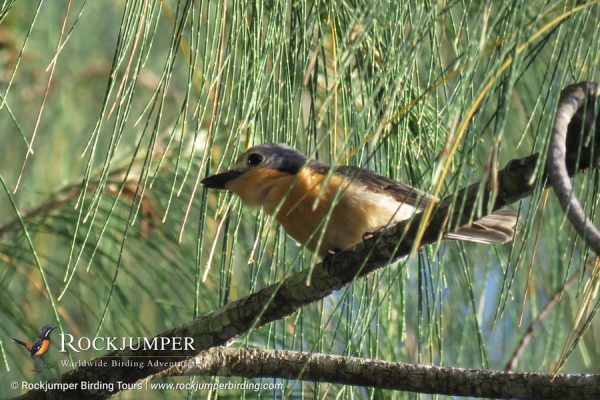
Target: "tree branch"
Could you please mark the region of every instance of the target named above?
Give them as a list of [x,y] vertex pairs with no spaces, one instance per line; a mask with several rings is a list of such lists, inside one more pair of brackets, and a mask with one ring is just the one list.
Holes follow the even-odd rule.
[[175,366],[152,378],[157,379],[167,376],[195,375],[210,376],[235,376],[251,378],[277,378],[330,383],[423,393],[477,397],[502,398],[514,398],[573,399],[596,398],[600,397],[600,380],[594,375],[576,375],[564,374],[556,375],[541,373],[523,373],[418,365],[328,354],[251,348],[239,349],[218,347],[202,353],[188,362]]
[[[346,251],[339,252],[314,268],[308,287],[310,270],[302,271],[283,280],[173,329],[161,333],[157,337],[193,337],[195,349],[170,353],[162,351],[130,350],[111,352],[96,360],[111,364],[112,360],[144,357],[147,361],[159,361],[155,364],[148,364],[143,368],[85,366],[63,374],[58,381],[65,383],[78,383],[82,381],[113,383],[116,390],[76,390],[60,394],[60,399],[100,399],[114,394],[118,389],[116,382],[132,383],[159,373],[169,367],[161,363],[167,355],[172,362],[185,360],[213,347],[224,345],[229,341],[258,327],[287,316],[304,306],[320,300],[356,279],[364,276],[410,253],[421,221],[421,216],[417,215],[412,219],[396,225]],[[450,220],[454,226],[460,226],[530,195],[537,184],[545,184],[545,174],[538,182],[535,173],[539,155],[535,154],[528,157],[511,161],[497,176],[497,190],[480,190],[482,186],[490,187],[490,181],[475,183],[442,200],[432,213],[419,245],[422,246],[436,242],[440,237],[440,233],[447,230]],[[31,399],[54,398],[54,392],[30,391],[21,398]],[[581,129],[572,129],[569,125],[569,136],[574,138],[581,134]],[[574,172],[576,164],[567,159],[567,164]],[[583,170],[584,164],[578,163],[579,170]],[[492,204],[487,210],[482,205]],[[594,155],[600,154],[600,149],[596,149]],[[462,210],[474,210],[468,214]],[[493,200],[492,193],[497,193]]]
[[[62,207],[66,204],[72,201],[80,195],[82,188],[82,183],[74,183],[68,185],[53,193],[34,208],[21,212],[20,218],[15,218],[8,222],[0,225],[0,237],[13,232],[19,231],[21,227],[20,219],[25,221],[40,217],[44,217],[49,215],[56,210]],[[126,171],[126,167],[121,166],[111,171],[108,176],[109,179],[119,178]],[[94,178],[88,182],[88,193],[95,189],[99,183],[98,178]]]

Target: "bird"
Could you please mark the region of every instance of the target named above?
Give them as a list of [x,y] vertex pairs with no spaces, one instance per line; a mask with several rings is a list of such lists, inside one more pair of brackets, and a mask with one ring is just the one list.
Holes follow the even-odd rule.
[[51,332],[57,327],[46,325],[41,328],[41,331],[36,339],[33,343],[25,342],[15,338],[11,338],[14,342],[20,345],[29,351],[31,358],[39,358],[46,368],[49,368],[44,361],[42,357],[48,350],[51,344],[50,337]]
[[[285,144],[266,143],[249,148],[237,160],[231,169],[205,178],[201,182],[206,188],[230,191],[238,196],[244,205],[254,208],[262,208],[267,214],[272,215],[291,237],[324,259],[329,255],[348,249],[364,240],[367,235],[379,232],[387,226],[410,218],[439,200],[419,189],[388,178],[370,170],[354,166],[332,166],[308,158],[295,149]],[[517,214],[510,210],[500,210],[443,235],[445,239],[466,241],[487,244],[504,244],[513,238]]]

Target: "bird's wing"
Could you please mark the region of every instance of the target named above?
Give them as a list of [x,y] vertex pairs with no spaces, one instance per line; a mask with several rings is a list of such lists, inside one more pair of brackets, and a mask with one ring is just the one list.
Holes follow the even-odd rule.
[[[389,195],[398,201],[416,207],[421,210],[425,209],[428,205],[440,201],[437,198],[415,188],[390,179],[369,170],[351,166],[342,166],[335,168],[334,173],[339,174],[353,181],[365,185],[368,190]],[[514,235],[514,229],[517,218],[517,213],[511,210],[500,210],[444,235],[445,239],[460,240],[488,244],[502,244],[511,240]],[[326,175],[332,167],[324,164],[311,162],[309,166],[319,172]]]
[[511,241],[514,235],[516,221],[518,216],[516,212],[512,210],[499,210],[494,213],[475,221],[472,224],[461,227],[454,231],[444,235],[445,239],[460,240],[486,244],[503,244]]
[[[430,195],[418,189],[385,177],[375,172],[365,169],[353,166],[339,166],[334,169],[334,173],[341,175],[353,181],[364,185],[367,189],[376,193],[382,193],[390,196],[399,202],[414,206],[421,210],[426,208],[430,204],[440,201],[435,197]],[[309,167],[327,175],[331,167],[328,165],[315,162],[310,162]]]
[[35,354],[39,351],[43,344],[43,338],[42,340],[39,336],[32,345],[31,349],[30,349],[32,356],[37,355]]

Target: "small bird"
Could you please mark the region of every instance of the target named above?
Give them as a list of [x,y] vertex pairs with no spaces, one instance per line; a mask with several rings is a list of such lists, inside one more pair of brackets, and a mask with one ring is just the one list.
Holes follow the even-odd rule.
[[27,343],[15,338],[11,338],[14,342],[22,346],[30,352],[31,358],[39,358],[46,368],[49,368],[44,361],[42,357],[48,350],[51,344],[50,337],[51,332],[57,327],[45,325],[47,326],[43,326],[36,340],[32,343]]
[[[273,215],[290,236],[323,258],[330,254],[347,249],[362,241],[365,236],[393,224],[410,218],[438,199],[418,189],[390,179],[370,170],[352,166],[342,166],[334,167],[309,159],[293,148],[283,144],[263,144],[251,148],[241,155],[231,170],[205,178],[202,183],[205,187],[230,191],[236,194],[246,206],[263,208],[267,214]],[[500,244],[508,242],[513,237],[517,214],[507,210],[501,210],[444,235],[446,239],[460,240],[488,244]]]

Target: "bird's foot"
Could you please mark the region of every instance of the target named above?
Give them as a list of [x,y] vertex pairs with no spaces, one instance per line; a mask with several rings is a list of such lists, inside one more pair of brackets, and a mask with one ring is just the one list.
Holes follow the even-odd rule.
[[379,237],[380,236],[381,236],[384,229],[385,228],[379,228],[374,231],[370,231],[366,232],[362,235],[362,240],[364,241]]
[[341,249],[335,248],[336,249],[332,249],[328,250],[327,254],[323,259],[322,261],[323,267],[327,267],[327,266],[331,265],[331,264],[333,257],[334,256],[341,251]]

